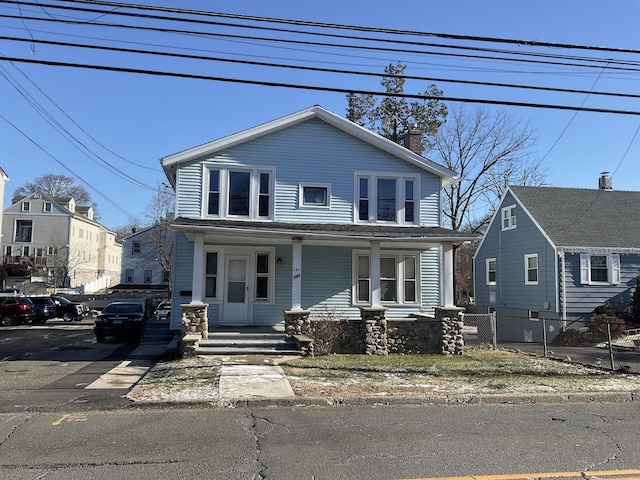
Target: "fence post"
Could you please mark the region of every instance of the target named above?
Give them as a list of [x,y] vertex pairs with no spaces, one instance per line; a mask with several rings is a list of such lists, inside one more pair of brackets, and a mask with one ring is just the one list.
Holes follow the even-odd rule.
[[611,367],[611,371],[615,371],[614,357],[612,343],[611,330],[610,326],[610,322],[607,321],[607,327],[608,343],[610,359]]
[[493,346],[494,350],[497,350],[497,326],[496,315],[495,311],[490,313],[490,319],[492,334]]
[[542,320],[543,335],[543,339],[544,357],[548,358],[547,334],[546,322],[546,318],[543,317]]

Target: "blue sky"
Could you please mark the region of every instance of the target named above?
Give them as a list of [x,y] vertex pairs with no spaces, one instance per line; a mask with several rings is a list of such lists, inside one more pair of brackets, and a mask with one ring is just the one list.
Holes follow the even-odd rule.
[[[9,175],[3,206],[8,207],[14,189],[48,172],[72,176],[90,192],[99,209],[102,223],[112,229],[129,223],[132,217],[142,218],[158,184],[165,180],[159,164],[160,158],[316,104],[342,115],[346,110],[345,94],[198,80],[160,77],[1,61],[0,66],[0,165]],[[563,0],[528,2],[508,0],[446,1],[409,0],[399,3],[369,0],[306,2],[284,0],[256,1],[212,1],[142,0],[138,3],[259,16],[429,32],[615,48],[640,49],[637,32],[640,3],[634,0],[607,2]],[[406,53],[371,51],[341,52],[313,47],[267,45],[263,42],[236,41],[102,29],[87,25],[69,25],[0,18],[0,35],[71,42],[105,43],[108,37],[113,45],[148,49],[150,43],[190,49],[190,53],[382,73],[384,65],[400,60],[407,65],[407,75],[453,78],[613,92],[637,92],[638,73],[597,69],[580,70],[539,65],[518,65]],[[531,155],[542,159],[549,185],[596,189],[600,171],[612,171],[615,190],[638,190],[640,139],[635,137],[640,124],[640,116],[503,106],[485,105],[488,110],[504,110],[517,121],[530,123],[537,139]],[[146,58],[5,40],[0,43],[0,53],[6,57],[129,66],[135,68],[189,72],[207,75],[380,91],[379,78],[305,72],[161,58]],[[579,105],[640,112],[638,100],[613,98],[598,99],[582,94],[545,93],[435,82],[446,96]],[[0,15],[48,16],[62,18],[63,12],[0,2]],[[78,140],[69,142],[37,113],[24,97],[26,93]],[[611,57],[637,63],[637,55],[627,53],[603,54],[562,49],[538,49],[544,53]],[[516,50],[535,51],[527,45],[500,45],[456,41],[456,45],[488,46]],[[405,93],[423,91],[430,82],[406,81]],[[82,154],[82,145],[101,158]],[[104,167],[105,162],[120,170],[117,174]],[[95,19],[94,14],[85,14],[83,20]],[[130,176],[143,186],[121,177]],[[21,94],[8,78],[23,89]],[[117,20],[107,16],[100,21]],[[256,30],[252,35],[267,35]]]

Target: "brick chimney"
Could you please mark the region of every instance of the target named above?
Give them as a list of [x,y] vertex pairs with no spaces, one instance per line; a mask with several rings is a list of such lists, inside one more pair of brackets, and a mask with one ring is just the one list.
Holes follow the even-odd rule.
[[422,155],[423,150],[422,139],[422,131],[418,128],[417,124],[413,124],[405,134],[402,138],[402,145],[406,148],[410,150],[418,155]]

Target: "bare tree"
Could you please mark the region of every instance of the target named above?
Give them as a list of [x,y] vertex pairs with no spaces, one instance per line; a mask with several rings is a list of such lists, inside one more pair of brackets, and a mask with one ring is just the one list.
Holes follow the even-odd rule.
[[490,113],[481,107],[469,112],[460,105],[451,109],[447,123],[442,127],[433,138],[434,147],[431,153],[431,158],[459,174],[461,181],[445,188],[444,203],[444,215],[453,230],[465,229],[474,232],[480,232],[495,209],[496,205],[506,186],[510,184],[529,185],[541,185],[544,181],[544,175],[539,162],[532,159],[530,149],[534,142],[533,131],[528,124],[520,122],[503,112]]
[[85,188],[77,184],[73,178],[60,174],[52,174],[48,173],[36,178],[33,182],[28,182],[14,190],[13,196],[26,196],[36,192],[43,193],[51,197],[63,197],[73,198],[78,205],[88,206],[92,206],[95,214],[96,220],[99,216],[97,210],[97,204],[93,202],[89,193]]
[[172,283],[171,276],[174,246],[173,233],[170,229],[170,224],[174,216],[175,204],[175,193],[169,185],[163,184],[158,184],[156,193],[148,207],[145,217],[148,220],[151,227],[149,233],[150,237],[157,261],[165,273],[169,281],[169,292],[171,292]]

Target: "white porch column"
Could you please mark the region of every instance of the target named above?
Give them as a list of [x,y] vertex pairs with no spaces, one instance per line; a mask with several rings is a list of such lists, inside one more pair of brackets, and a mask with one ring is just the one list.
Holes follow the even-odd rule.
[[370,242],[371,262],[371,307],[377,307],[381,306],[381,298],[380,275],[380,242],[376,241]]
[[294,239],[292,246],[292,310],[302,310],[301,297],[301,281],[302,259],[302,240]]
[[204,269],[204,233],[196,233],[194,240],[193,270],[192,283],[192,295],[191,304],[199,304],[203,303],[204,295],[203,289]]
[[449,243],[442,244],[443,260],[442,291],[443,299],[443,306],[454,306],[454,262],[453,245]]

